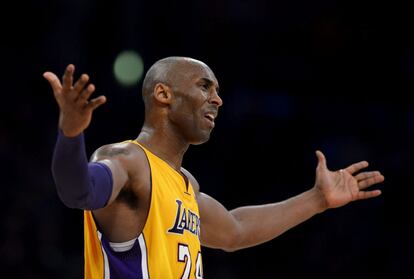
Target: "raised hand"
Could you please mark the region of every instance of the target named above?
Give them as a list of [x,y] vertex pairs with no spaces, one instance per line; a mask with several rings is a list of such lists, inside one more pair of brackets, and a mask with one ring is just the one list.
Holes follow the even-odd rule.
[[92,83],[86,86],[89,80],[89,76],[86,74],[82,74],[80,78],[73,84],[74,65],[71,64],[67,66],[62,79],[62,84],[54,73],[50,72],[45,72],[43,75],[45,79],[49,82],[53,90],[54,96],[60,108],[59,123],[59,128],[61,129],[65,136],[74,137],[80,134],[89,126],[93,111],[102,104],[106,102],[106,97],[102,96],[89,100],[89,96],[95,91],[95,87]]
[[316,172],[315,188],[321,193],[325,203],[326,209],[339,207],[356,200],[372,198],[380,195],[382,191],[378,190],[365,191],[363,190],[373,185],[384,181],[384,176],[378,171],[363,172],[357,173],[368,166],[368,162],[364,161],[358,162],[338,171],[331,171],[327,168],[325,156],[319,151],[315,151],[318,159],[318,164]]

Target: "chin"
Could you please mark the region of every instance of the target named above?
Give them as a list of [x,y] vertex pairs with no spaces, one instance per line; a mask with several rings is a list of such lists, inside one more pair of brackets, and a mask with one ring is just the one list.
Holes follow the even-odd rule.
[[190,144],[195,145],[199,145],[204,143],[208,141],[210,137],[210,133],[197,137],[194,137],[190,142]]

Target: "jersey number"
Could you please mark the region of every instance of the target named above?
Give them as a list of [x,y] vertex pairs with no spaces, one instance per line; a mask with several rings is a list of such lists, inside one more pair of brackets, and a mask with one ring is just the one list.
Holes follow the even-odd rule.
[[[190,253],[189,248],[187,245],[183,244],[178,244],[178,261],[181,262],[185,263],[185,266],[181,279],[186,279],[190,278],[192,261],[191,262],[191,257]],[[198,252],[196,260],[195,271],[195,278],[197,279],[201,279],[203,278],[202,265],[201,258],[201,254],[202,253]]]

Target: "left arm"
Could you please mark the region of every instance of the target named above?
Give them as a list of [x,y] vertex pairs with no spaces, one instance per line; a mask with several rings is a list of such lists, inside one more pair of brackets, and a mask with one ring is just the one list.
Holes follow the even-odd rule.
[[218,201],[201,192],[198,198],[201,222],[201,239],[202,245],[212,248],[219,248],[228,251],[233,251],[257,245],[268,241],[280,235],[291,228],[308,219],[322,210],[322,205],[319,200],[318,193],[312,189],[301,194],[281,202],[255,206],[248,206],[240,207],[228,212]]
[[263,205],[242,207],[229,211],[216,200],[203,193],[198,192],[198,183],[195,188],[198,199],[201,223],[201,241],[202,245],[213,248],[218,248],[228,251],[233,251],[257,245],[273,239],[291,228],[305,221],[315,215],[328,209],[342,206],[352,201],[380,196],[380,190],[363,191],[366,187],[382,182],[384,178],[379,171],[355,173],[369,165],[364,161],[352,165],[340,171],[331,171],[327,168],[325,157],[321,152],[317,150],[318,163],[314,188],[281,202]]

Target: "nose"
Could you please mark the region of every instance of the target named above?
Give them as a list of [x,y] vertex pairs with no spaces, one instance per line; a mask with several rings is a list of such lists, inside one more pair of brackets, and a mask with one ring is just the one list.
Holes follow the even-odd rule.
[[218,94],[219,93],[215,90],[214,89],[210,97],[209,102],[209,103],[217,105],[219,107],[223,105],[223,101],[222,100]]

